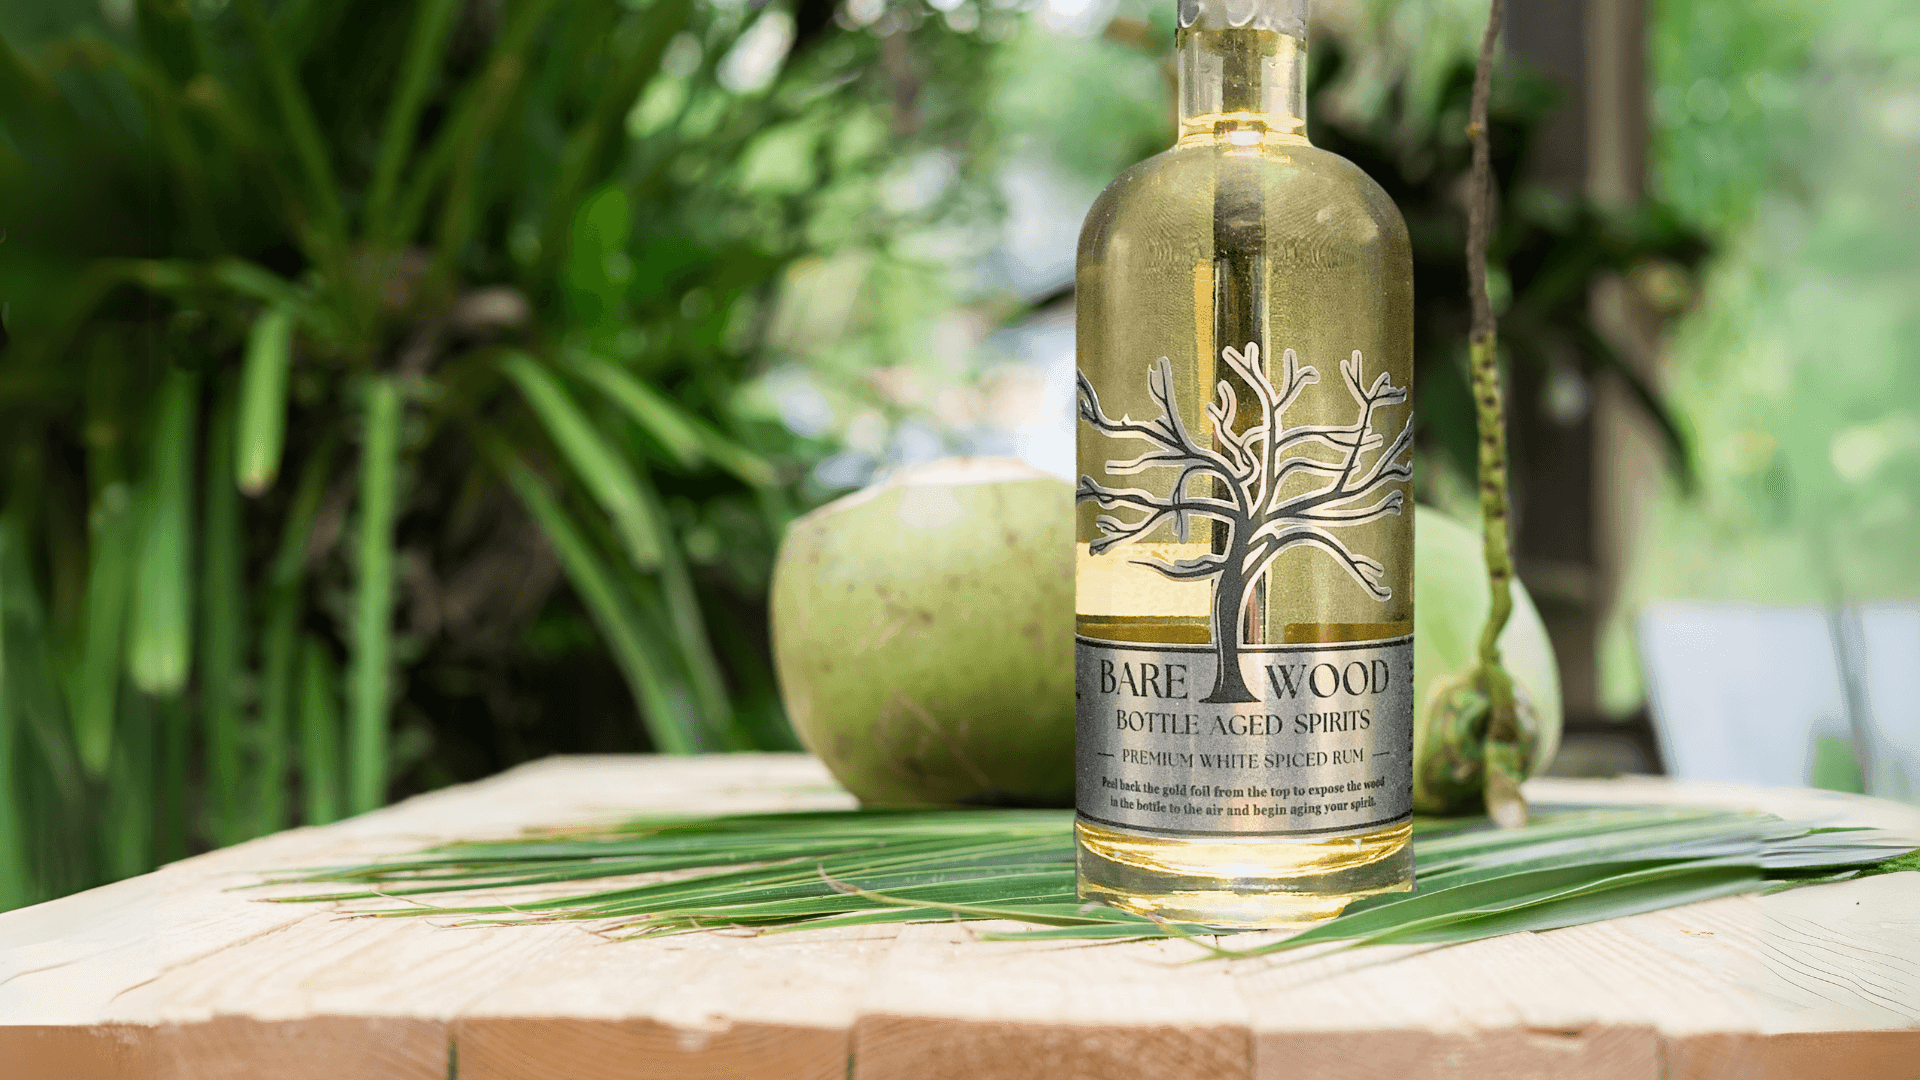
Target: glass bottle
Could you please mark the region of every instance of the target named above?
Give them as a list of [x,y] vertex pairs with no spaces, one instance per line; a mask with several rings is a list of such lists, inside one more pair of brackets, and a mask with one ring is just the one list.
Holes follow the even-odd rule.
[[1082,229],[1078,253],[1077,854],[1080,895],[1175,920],[1222,926],[1286,925],[1328,918],[1359,896],[1411,889],[1412,607],[1412,268],[1406,227],[1387,194],[1352,163],[1310,145],[1305,134],[1306,0],[1178,0],[1179,138],[1172,148],[1127,170],[1096,201]]

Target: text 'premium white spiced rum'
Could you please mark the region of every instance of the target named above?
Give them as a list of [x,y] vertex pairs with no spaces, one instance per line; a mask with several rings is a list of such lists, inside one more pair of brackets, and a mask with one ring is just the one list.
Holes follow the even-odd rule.
[[1081,897],[1182,921],[1225,926],[1285,925],[1329,917],[1357,897],[1412,888],[1410,804],[1413,708],[1412,277],[1408,233],[1389,197],[1355,166],[1305,139],[1306,0],[1178,0],[1180,137],[1173,148],[1128,170],[1097,200],[1084,225],[1078,254],[1077,859]]

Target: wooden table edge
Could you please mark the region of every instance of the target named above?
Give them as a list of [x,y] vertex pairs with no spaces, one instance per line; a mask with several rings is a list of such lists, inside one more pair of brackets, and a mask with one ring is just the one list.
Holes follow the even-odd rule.
[[[1476,1080],[1509,1080],[1547,1076],[1562,1080],[1911,1080],[1920,1073],[1920,1028],[1846,1032],[1819,1031],[1663,1033],[1648,1025],[1603,1025],[1564,1031],[1517,1026],[1459,1031],[1404,1029],[1257,1033],[1245,1025],[1144,1027],[1052,1022],[985,1021],[871,1013],[842,1029],[740,1021],[716,1032],[680,1029],[649,1018],[602,1019],[526,1016],[415,1017],[324,1015],[277,1021],[230,1015],[188,1025],[0,1026],[0,1057],[12,1077],[69,1080],[211,1080],[222,1077],[377,1077],[395,1080],[527,1080],[533,1078],[667,1077],[708,1080],[1088,1080],[1100,1077],[1176,1075],[1185,1080],[1354,1080],[1431,1075],[1434,1062],[1469,1063]],[[290,1062],[286,1072],[261,1071],[261,1061]]]

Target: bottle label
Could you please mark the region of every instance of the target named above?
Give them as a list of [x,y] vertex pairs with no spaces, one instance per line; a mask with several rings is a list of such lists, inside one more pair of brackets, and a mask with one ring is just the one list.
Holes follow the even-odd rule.
[[1325,836],[1365,832],[1407,819],[1411,811],[1413,712],[1413,642],[1410,635],[1385,641],[1239,646],[1237,659],[1244,684],[1257,700],[1215,704],[1203,700],[1217,681],[1220,658],[1214,645],[1134,644],[1077,638],[1077,809],[1082,816],[1102,824],[1181,836]]

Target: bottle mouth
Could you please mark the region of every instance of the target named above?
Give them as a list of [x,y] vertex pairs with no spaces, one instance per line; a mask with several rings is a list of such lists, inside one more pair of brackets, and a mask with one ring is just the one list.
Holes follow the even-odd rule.
[[1178,29],[1244,29],[1267,30],[1305,39],[1309,0],[1178,0],[1176,10]]

